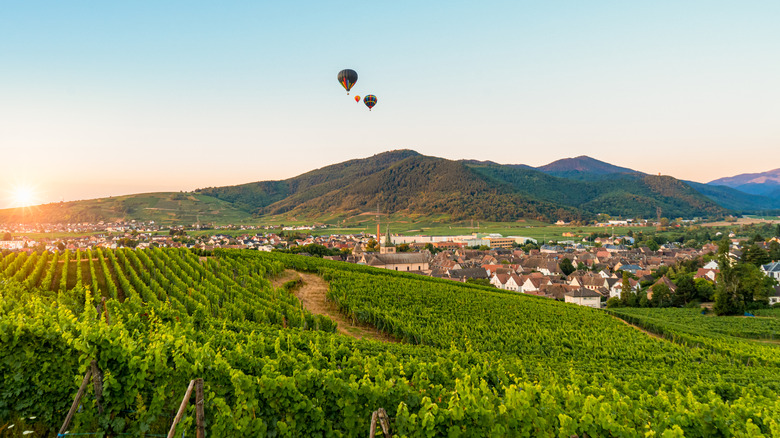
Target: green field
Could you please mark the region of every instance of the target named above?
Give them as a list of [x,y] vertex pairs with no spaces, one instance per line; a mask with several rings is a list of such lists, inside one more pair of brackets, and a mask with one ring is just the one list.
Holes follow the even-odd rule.
[[[388,411],[393,436],[584,436],[777,436],[780,431],[780,380],[776,346],[748,340],[752,349],[711,336],[712,344],[695,343],[685,334],[666,340],[653,338],[604,312],[548,300],[403,273],[286,254],[233,250],[202,257],[186,250],[152,249],[31,254],[11,253],[0,259],[0,346],[0,374],[5,382],[0,396],[0,422],[9,437],[30,429],[39,436],[52,435],[61,424],[88,364],[94,359],[103,373],[102,414],[90,385],[69,429],[70,434],[155,436],[166,433],[189,380],[198,377],[204,378],[206,423],[208,436],[366,436],[372,412],[381,406]],[[273,287],[271,281],[287,269],[317,273],[330,283],[329,297],[348,318],[379,328],[400,343],[358,340],[336,333],[333,320],[310,312],[284,287]],[[193,404],[177,430],[194,436]],[[100,297],[107,297],[110,325],[101,313]]]
[[744,316],[716,316],[712,313],[702,313],[702,309],[662,308],[647,309],[643,308],[622,308],[614,310],[615,314],[630,316],[641,319],[647,323],[652,322],[665,327],[673,331],[700,334],[708,336],[721,335],[750,339],[780,340],[780,309],[763,309],[752,312],[756,317]]

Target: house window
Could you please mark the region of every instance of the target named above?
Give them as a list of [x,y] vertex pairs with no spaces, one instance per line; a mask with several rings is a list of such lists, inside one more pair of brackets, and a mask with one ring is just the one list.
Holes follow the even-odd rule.
[[398,269],[398,267],[395,267],[396,272]]
[[407,267],[407,271],[410,271],[410,267],[408,265]]

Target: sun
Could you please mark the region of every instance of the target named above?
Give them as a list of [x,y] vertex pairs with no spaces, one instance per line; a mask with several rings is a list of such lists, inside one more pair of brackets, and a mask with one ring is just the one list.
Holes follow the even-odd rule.
[[11,195],[13,207],[29,207],[36,204],[36,196],[35,191],[32,187],[24,185],[20,185],[13,188]]

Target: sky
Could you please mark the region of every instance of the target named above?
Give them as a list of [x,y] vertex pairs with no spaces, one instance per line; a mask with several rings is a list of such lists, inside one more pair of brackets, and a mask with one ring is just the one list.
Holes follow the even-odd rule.
[[[521,1],[362,2],[298,1],[270,2],[135,1],[131,2],[60,1],[0,2],[0,207],[13,205],[25,190],[39,203],[156,191],[176,191],[290,177],[334,163],[396,149],[412,149],[426,155],[538,166],[562,158],[586,155],[621,166],[703,182],[747,172],[760,172],[780,167],[776,152],[780,146],[780,1]],[[360,76],[349,97],[335,78],[344,67],[356,70]],[[378,103],[371,112],[352,97],[376,94]]]

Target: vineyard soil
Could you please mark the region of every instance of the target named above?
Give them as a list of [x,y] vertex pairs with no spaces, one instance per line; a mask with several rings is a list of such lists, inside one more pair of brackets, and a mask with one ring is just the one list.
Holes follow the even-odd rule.
[[339,312],[335,304],[326,300],[326,296],[328,288],[328,283],[316,274],[302,273],[291,270],[286,270],[282,276],[287,281],[294,279],[296,275],[302,279],[303,285],[294,291],[305,309],[312,313],[326,316],[338,323],[337,332],[358,339],[366,339],[387,342],[399,342],[394,338],[384,333],[371,326],[357,323]]

